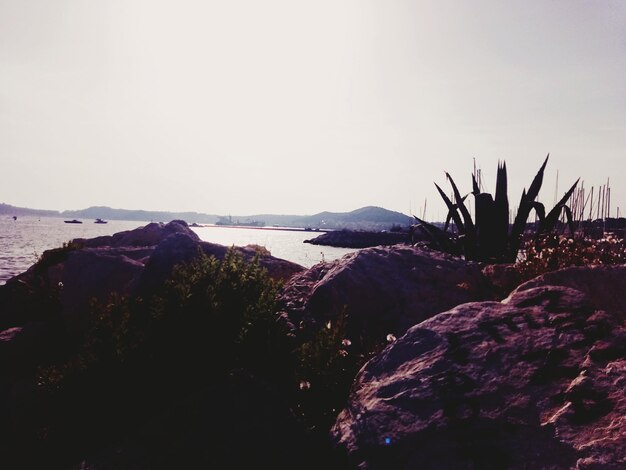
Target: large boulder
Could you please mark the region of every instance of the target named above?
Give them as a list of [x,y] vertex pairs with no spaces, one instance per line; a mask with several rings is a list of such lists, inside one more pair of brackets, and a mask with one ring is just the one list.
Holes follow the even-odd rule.
[[341,259],[316,265],[310,269],[293,277],[286,285],[280,296],[280,306],[283,312],[283,318],[293,331],[318,327],[328,321],[346,314],[349,333],[353,335],[373,335],[402,334],[410,327],[434,315],[462,303],[493,298],[492,292],[481,272],[481,266],[449,255],[423,248],[399,245],[398,246],[370,248],[346,255]]
[[520,469],[539,468],[562,469],[626,469],[626,335],[623,319],[612,311],[601,311],[580,291],[560,286],[543,286],[518,291],[502,302],[467,303],[433,317],[415,326],[364,366],[356,379],[348,405],[339,415],[332,430],[332,437],[337,446],[348,454],[353,464],[364,469],[411,468],[436,469]]

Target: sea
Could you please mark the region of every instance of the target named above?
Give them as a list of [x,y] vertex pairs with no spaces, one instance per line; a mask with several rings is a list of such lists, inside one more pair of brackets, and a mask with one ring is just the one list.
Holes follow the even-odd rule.
[[[3,214],[0,218],[0,285],[5,284],[8,279],[25,271],[36,262],[45,250],[60,247],[74,238],[91,238],[134,229],[145,225],[149,222],[111,220],[104,224],[97,224],[92,220],[83,220],[81,224],[66,224],[62,218],[53,217],[19,216],[16,220]],[[282,230],[278,228],[230,227],[207,225],[191,228],[202,240],[227,246],[243,246],[251,244],[263,246],[269,250],[273,256],[295,262],[306,267],[310,267],[320,262],[336,259],[355,250],[351,249],[310,245],[302,242],[319,235],[315,232],[307,231]]]

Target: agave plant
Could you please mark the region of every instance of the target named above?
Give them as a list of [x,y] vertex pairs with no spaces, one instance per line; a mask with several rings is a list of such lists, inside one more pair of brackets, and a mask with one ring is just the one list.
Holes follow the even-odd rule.
[[[462,196],[452,177],[445,173],[454,194],[454,201],[449,198],[439,186],[434,184],[449,210],[443,230],[416,217],[419,223],[418,227],[429,236],[434,246],[444,251],[464,255],[466,259],[493,262],[515,262],[530,213],[534,210],[539,220],[537,233],[549,233],[554,231],[563,212],[570,229],[574,230],[571,210],[566,204],[578,183],[578,179],[546,216],[545,206],[536,200],[543,181],[544,171],[549,158],[548,154],[528,189],[523,191],[516,217],[512,225],[509,224],[509,205],[507,193],[507,172],[505,163],[499,164],[497,171],[495,198],[490,194],[481,191],[474,175],[472,194],[475,200],[475,222],[465,204],[466,196]],[[456,235],[447,231],[451,221],[456,227]]]

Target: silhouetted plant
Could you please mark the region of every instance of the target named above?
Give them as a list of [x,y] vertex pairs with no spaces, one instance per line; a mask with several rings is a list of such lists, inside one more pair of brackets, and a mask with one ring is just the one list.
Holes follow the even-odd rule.
[[[435,184],[439,193],[447,206],[448,212],[443,230],[416,217],[420,228],[429,236],[434,247],[454,254],[463,255],[466,259],[493,262],[514,262],[517,258],[520,246],[530,213],[534,210],[539,220],[538,234],[552,233],[559,222],[560,215],[564,212],[572,234],[574,229],[571,210],[566,204],[578,183],[578,179],[547,215],[543,204],[536,200],[543,181],[544,171],[550,155],[548,155],[533,180],[528,190],[524,189],[513,224],[509,225],[509,205],[507,193],[507,172],[505,163],[499,164],[497,171],[495,199],[491,194],[482,192],[474,176],[472,193],[475,200],[475,223],[465,203],[466,196],[462,196],[452,177],[445,173],[454,194],[453,202],[439,186]],[[457,234],[451,234],[448,230],[451,222],[455,225]]]

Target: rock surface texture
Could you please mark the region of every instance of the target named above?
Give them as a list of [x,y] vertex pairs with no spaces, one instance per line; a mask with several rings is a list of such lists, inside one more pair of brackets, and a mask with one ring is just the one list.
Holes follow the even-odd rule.
[[[521,288],[502,302],[467,303],[433,317],[413,327],[365,366],[356,379],[348,406],[340,413],[331,433],[336,445],[345,452],[356,466],[365,469],[571,469],[626,469],[626,335],[622,311],[612,308],[624,304],[624,289],[612,300],[604,303],[570,287],[545,285],[545,278],[542,286]],[[587,286],[595,276],[617,275],[624,282],[623,269],[613,272],[594,270],[554,273],[562,284],[574,284],[573,276],[582,276]]]
[[493,299],[492,290],[482,274],[480,265],[427,249],[399,245],[388,247],[376,247],[349,254],[338,260],[319,264],[295,276],[288,282],[283,290],[280,303],[284,318],[292,330],[318,326],[343,314],[347,316],[349,333],[370,335],[391,333],[397,335],[404,333],[408,328],[434,315],[462,303],[479,300]]
[[626,320],[626,265],[618,265],[614,266],[572,267],[544,274],[519,286],[516,291],[526,290],[537,286],[556,285],[569,287],[585,293],[596,307],[610,312],[622,320]]

